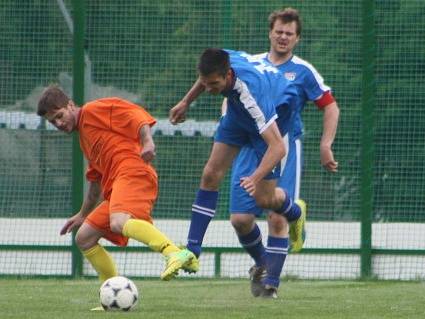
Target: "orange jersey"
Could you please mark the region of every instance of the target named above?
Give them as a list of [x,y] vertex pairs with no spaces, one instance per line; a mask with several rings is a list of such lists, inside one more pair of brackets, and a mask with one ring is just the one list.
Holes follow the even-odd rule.
[[105,199],[109,199],[112,189],[112,185],[115,179],[121,174],[125,174],[131,171],[143,174],[148,174],[156,177],[156,173],[154,168],[143,160],[140,156],[142,149],[139,132],[141,127],[145,125],[153,126],[156,121],[148,112],[141,107],[128,101],[115,97],[96,100],[89,102],[83,106],[79,114],[78,127],[81,148],[85,156],[89,162],[89,166],[85,176],[91,182],[100,181],[103,193]]

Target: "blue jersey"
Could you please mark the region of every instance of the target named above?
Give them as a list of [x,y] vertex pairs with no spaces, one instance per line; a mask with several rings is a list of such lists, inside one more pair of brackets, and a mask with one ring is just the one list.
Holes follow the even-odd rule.
[[[301,112],[308,101],[314,101],[318,99],[326,92],[332,90],[324,82],[323,78],[311,64],[304,60],[294,55],[289,60],[282,64],[275,66],[283,75],[286,79],[294,83],[298,92],[298,99],[296,103],[295,111],[293,121],[293,129],[290,135],[293,138],[299,138],[303,133],[303,124],[301,116]],[[268,53],[266,53],[255,55],[255,57],[260,58],[270,63],[268,59]]]

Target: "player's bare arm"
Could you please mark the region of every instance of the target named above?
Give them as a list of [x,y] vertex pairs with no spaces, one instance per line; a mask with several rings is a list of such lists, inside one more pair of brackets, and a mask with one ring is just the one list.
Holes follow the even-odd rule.
[[80,211],[70,218],[68,220],[65,224],[60,231],[60,234],[63,235],[70,232],[74,229],[82,225],[87,215],[97,206],[101,193],[101,187],[99,182],[88,182],[88,190],[84,200],[81,207]]
[[323,129],[320,146],[320,151],[321,165],[327,170],[331,172],[337,172],[338,166],[338,162],[335,161],[333,154],[332,147],[336,134],[338,124],[339,116],[339,110],[338,106],[336,102],[332,102],[332,103],[323,108]]
[[152,136],[151,131],[150,125],[146,124],[141,127],[139,132],[141,145],[143,146],[142,152],[141,153],[141,157],[144,161],[149,163],[149,162],[153,161],[156,155],[155,146]]
[[221,115],[225,115],[227,111],[227,98],[224,98],[222,103],[221,110]]
[[174,125],[184,122],[186,119],[186,114],[191,104],[199,95],[205,91],[205,86],[201,82],[199,77],[192,87],[180,102],[179,102],[170,110],[169,115],[169,121]]
[[266,176],[278,163],[286,154],[286,149],[283,140],[276,123],[275,122],[269,126],[261,135],[265,141],[267,143],[268,147],[259,165],[252,175],[248,177],[241,177],[241,186],[251,195],[255,193],[256,184]]

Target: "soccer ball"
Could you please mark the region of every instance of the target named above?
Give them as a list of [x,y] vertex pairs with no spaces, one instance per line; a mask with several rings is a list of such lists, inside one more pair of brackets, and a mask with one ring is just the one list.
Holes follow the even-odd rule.
[[125,277],[121,276],[118,276],[107,279],[100,288],[99,293],[100,301],[103,308],[108,311],[115,310],[128,311],[134,308],[137,303],[138,299],[138,292],[137,288],[133,282],[129,279]]

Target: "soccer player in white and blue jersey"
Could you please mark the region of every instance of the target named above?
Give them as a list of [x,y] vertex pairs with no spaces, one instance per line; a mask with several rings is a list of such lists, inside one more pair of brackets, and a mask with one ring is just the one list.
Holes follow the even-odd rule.
[[[279,71],[269,64],[262,63],[243,52],[218,49],[207,49],[202,53],[198,66],[199,78],[182,100],[170,110],[170,121],[174,124],[184,121],[190,105],[204,90],[211,94],[221,94],[227,98],[227,113],[221,119],[216,132],[210,157],[204,168],[199,189],[192,207],[192,215],[188,238],[187,248],[199,257],[203,238],[209,223],[215,214],[219,185],[240,149],[248,145],[254,152],[257,160],[254,169],[239,179],[238,186],[247,195],[251,195],[257,205],[264,209],[271,209],[291,220],[297,220],[301,215],[301,208],[292,201],[281,188],[276,187],[277,178],[280,174],[280,162],[286,152],[281,134],[287,132],[297,93],[295,88],[289,81],[285,80]],[[198,263],[184,268],[192,273],[198,270]]]
[[[288,80],[296,85],[299,97],[297,101],[290,132],[283,138],[288,151],[282,163],[283,170],[278,182],[278,186],[287,190],[288,197],[294,200],[305,210],[305,203],[299,197],[302,156],[302,143],[303,125],[301,117],[301,112],[308,101],[313,101],[323,113],[323,130],[320,147],[321,164],[330,172],[336,172],[338,165],[333,156],[332,147],[336,132],[339,115],[339,109],[329,87],[325,85],[323,79],[312,65],[293,54],[293,50],[299,40],[301,32],[301,22],[298,12],[294,9],[289,8],[273,12],[269,17],[269,37],[271,46],[269,52],[254,56],[274,65],[284,76]],[[254,296],[264,295],[276,297],[282,270],[288,249],[288,222],[292,221],[281,214],[269,211],[268,218],[268,225],[269,231],[266,248],[262,245],[261,234],[253,216],[260,216],[263,210],[251,201],[241,201],[238,192],[233,190],[237,180],[248,173],[247,163],[256,163],[255,151],[248,147],[244,147],[234,162],[232,169],[231,220],[242,245],[255,261],[255,265],[250,269],[251,281],[251,291]],[[304,242],[296,223],[292,223],[289,230],[292,252],[297,252],[301,250]]]

